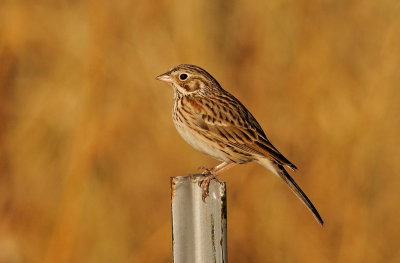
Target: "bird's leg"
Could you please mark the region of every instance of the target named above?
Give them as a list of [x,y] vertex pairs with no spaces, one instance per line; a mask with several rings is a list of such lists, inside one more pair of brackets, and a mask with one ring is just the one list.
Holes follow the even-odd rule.
[[199,168],[205,170],[201,173],[206,176],[198,182],[199,185],[202,189],[202,198],[205,202],[205,198],[209,195],[209,187],[210,181],[223,171],[228,169],[236,165],[236,163],[230,162],[231,163],[226,162],[222,162],[222,163],[213,168],[209,169],[203,167]]

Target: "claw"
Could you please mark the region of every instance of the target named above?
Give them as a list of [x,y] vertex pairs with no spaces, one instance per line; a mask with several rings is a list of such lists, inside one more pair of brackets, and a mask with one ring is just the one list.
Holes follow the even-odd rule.
[[212,174],[214,169],[212,168],[207,168],[202,166],[197,169],[202,170],[203,170],[202,173],[202,175],[204,175],[208,176]]
[[199,182],[199,186],[202,190],[202,199],[204,203],[206,198],[209,194],[209,188],[210,180],[212,180],[208,177],[205,178]]
[[202,166],[197,169],[202,170],[203,170],[202,175],[206,176],[205,177],[199,180],[198,185],[202,190],[202,199],[204,203],[206,198],[209,194],[209,185],[211,180],[215,178],[214,171],[215,168],[207,168]]
[[215,178],[215,175],[214,175],[210,173],[205,178],[201,179],[198,183],[199,186],[202,190],[202,199],[204,203],[206,198],[209,194],[209,185],[211,181],[211,180]]

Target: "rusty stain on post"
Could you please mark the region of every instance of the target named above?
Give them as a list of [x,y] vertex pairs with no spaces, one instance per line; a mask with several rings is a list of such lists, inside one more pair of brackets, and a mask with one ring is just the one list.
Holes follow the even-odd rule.
[[185,263],[189,262],[194,263],[212,262],[219,263],[227,263],[227,237],[226,194],[225,183],[215,179],[211,181],[209,195],[203,203],[202,198],[202,191],[198,184],[203,175],[190,175],[181,177],[171,177],[171,184],[172,228],[173,252],[174,263]]
[[172,201],[175,195],[175,181],[172,179],[175,177],[171,177],[170,179],[171,187],[171,199]]

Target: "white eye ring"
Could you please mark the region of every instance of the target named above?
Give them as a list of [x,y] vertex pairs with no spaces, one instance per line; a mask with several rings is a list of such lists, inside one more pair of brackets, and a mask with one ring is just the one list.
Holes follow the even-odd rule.
[[182,80],[186,80],[188,77],[189,76],[185,73],[183,73],[179,75],[179,79]]

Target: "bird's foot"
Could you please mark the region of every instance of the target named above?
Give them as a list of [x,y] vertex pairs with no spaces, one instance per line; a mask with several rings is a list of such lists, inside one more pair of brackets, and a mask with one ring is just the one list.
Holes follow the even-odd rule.
[[203,166],[201,166],[197,169],[200,170],[202,170],[202,173],[201,174],[205,176],[211,175],[213,172],[214,168],[207,168]]
[[210,182],[214,177],[215,179],[215,175],[213,175],[214,168],[207,168],[203,166],[199,167],[199,170],[203,170],[202,173],[205,177],[199,180],[198,184],[199,186],[202,190],[202,199],[204,203],[206,198],[209,194],[209,186]]
[[199,186],[202,190],[202,199],[204,203],[206,198],[209,194],[209,185],[212,179],[213,179],[217,176],[213,174],[212,175],[212,171],[213,170],[209,169],[207,170],[207,174],[204,174],[204,171],[203,174],[204,175],[206,175],[205,177],[199,180],[198,184]]

